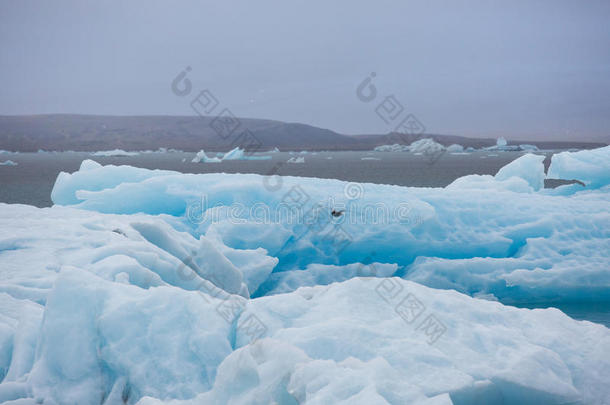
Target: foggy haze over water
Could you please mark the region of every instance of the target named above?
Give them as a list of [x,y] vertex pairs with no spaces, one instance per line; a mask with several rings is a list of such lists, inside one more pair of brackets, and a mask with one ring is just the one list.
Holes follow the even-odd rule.
[[73,113],[123,115],[192,115],[188,102],[171,94],[170,83],[187,66],[193,67],[189,77],[197,89],[210,88],[237,116],[305,123],[348,134],[385,133],[391,130],[374,112],[374,105],[361,102],[355,95],[356,86],[373,71],[380,96],[393,95],[426,126],[426,132],[486,137],[504,136],[511,139],[610,141],[610,3],[606,1],[520,1],[510,2],[466,1],[290,2],[196,2],[136,1],[128,2],[58,1],[4,1],[0,1],[0,114]]

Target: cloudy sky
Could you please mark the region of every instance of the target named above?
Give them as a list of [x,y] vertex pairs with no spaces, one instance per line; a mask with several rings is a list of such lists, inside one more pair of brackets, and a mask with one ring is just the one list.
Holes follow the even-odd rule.
[[[0,114],[76,113],[130,115],[192,115],[189,104],[193,94],[206,88],[238,116],[307,123],[345,133],[385,133],[392,129],[395,122],[385,123],[374,111],[390,95],[404,107],[404,114],[414,114],[429,132],[475,136],[504,136],[514,139],[610,140],[610,1],[521,0],[509,1],[299,1],[60,1],[0,0]],[[192,95],[180,97],[171,92],[171,81],[189,65]],[[377,98],[365,103],[356,96],[356,88],[373,72]]]

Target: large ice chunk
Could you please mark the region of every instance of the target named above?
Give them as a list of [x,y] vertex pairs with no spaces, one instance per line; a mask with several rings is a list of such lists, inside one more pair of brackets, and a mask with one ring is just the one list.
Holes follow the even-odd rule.
[[[368,184],[356,185],[335,180],[219,174],[151,176],[137,183],[129,182],[97,191],[78,190],[79,184],[65,182],[82,201],[76,206],[84,209],[123,214],[143,213],[172,215],[165,220],[175,228],[196,236],[214,232],[218,246],[226,245],[232,249],[266,250],[268,256],[279,259],[272,272],[309,268],[311,264],[346,266],[356,263],[395,263],[400,267],[396,273],[439,288],[451,288],[473,295],[490,294],[505,302],[559,301],[580,300],[591,302],[610,300],[610,281],[607,270],[610,257],[610,215],[607,208],[607,192],[602,189],[571,195],[535,192],[543,177],[542,156],[526,155],[500,170],[497,176],[465,176],[446,188],[413,188]],[[269,266],[262,264],[247,271],[243,265],[239,272],[251,295],[268,279],[279,280],[281,275],[269,275]],[[114,166],[76,172],[87,188],[86,176],[92,176],[92,184],[107,171],[111,175]],[[339,217],[330,216],[333,210],[345,212]],[[370,257],[376,251],[377,258]]]
[[475,189],[502,190],[523,193],[530,193],[533,191],[537,191],[544,187],[545,172],[543,163],[545,156],[530,154],[522,156],[501,168],[495,176],[485,175],[470,175],[458,178],[446,188],[454,190],[465,189]]
[[528,154],[525,155],[518,158],[500,169],[495,176],[496,179],[501,181],[509,179],[511,177],[517,177],[526,180],[533,189],[537,191],[544,187],[545,172],[543,162],[546,156],[542,155]]
[[231,323],[223,318],[215,308],[221,301],[209,295],[167,287],[144,290],[131,286],[108,282],[80,270],[66,268],[59,277],[45,307],[45,316],[41,327],[37,359],[27,381],[35,397],[53,400],[58,403],[97,404],[111,391],[113,385],[129,383],[129,390],[123,391],[130,404],[141,396],[150,395],[159,398],[191,398],[210,387],[214,379],[216,368],[231,351],[230,336]]
[[[450,404],[495,403],[518,404],[603,404],[610,394],[604,379],[610,372],[610,330],[602,325],[575,321],[557,310],[518,309],[467,295],[510,302],[609,301],[610,223],[607,188],[562,196],[489,189],[423,189],[369,184],[357,185],[334,180],[281,177],[279,190],[257,175],[158,175],[94,191],[79,190],[115,169],[87,162],[78,173],[82,186],[67,179],[65,187],[83,199],[76,206],[90,210],[59,206],[43,209],[28,206],[0,204],[0,317],[0,402],[23,404],[197,404],[205,403],[358,404]],[[304,200],[306,211],[319,208],[329,222],[290,222],[263,209]],[[527,181],[514,175],[498,183],[519,181],[531,190]],[[97,206],[122,215],[95,212]],[[436,291],[406,279],[441,288]],[[166,212],[155,217],[137,212]],[[338,218],[330,214],[331,209],[343,212]]]
[[93,191],[106,189],[115,187],[123,183],[136,183],[145,179],[158,176],[164,176],[179,173],[170,171],[142,169],[130,166],[120,166],[108,165],[103,167],[96,162],[90,160],[86,160],[81,163],[80,170],[71,174],[64,172],[60,172],[57,178],[51,194],[52,201],[56,204],[67,205],[75,204],[80,201],[76,196],[76,190],[86,190]]
[[[498,303],[474,299],[449,291],[434,290],[395,278],[379,280],[369,279],[355,279],[326,287],[302,288],[291,294],[285,294],[249,301],[248,308],[269,328],[268,336],[296,346],[312,358],[330,361],[328,367],[354,357],[383,373],[382,363],[373,361],[380,358],[400,375],[413,375],[407,382],[417,381],[417,388],[428,396],[449,392],[455,404],[467,404],[469,397],[479,397],[483,403],[493,403],[494,398],[504,398],[505,403],[558,404],[573,401],[587,403],[600,402],[607,390],[603,381],[610,368],[610,359],[604,353],[610,349],[610,331],[603,326],[573,321],[557,310],[527,310],[505,307]],[[293,374],[289,386],[298,400],[307,403],[315,394],[309,390],[300,390],[299,379],[314,378],[321,370],[310,374]],[[367,384],[363,381],[351,390],[334,392],[338,401],[365,389]],[[237,346],[248,341],[245,333],[238,331]],[[341,375],[337,373],[334,378],[322,379],[324,385],[332,385]],[[410,403],[399,397],[387,402],[392,403]],[[583,333],[586,341],[597,342],[585,348]]]
[[[384,279],[362,278],[325,286],[302,288],[294,292],[248,301],[247,308],[266,328],[266,334],[252,344],[248,329],[236,329],[236,350],[219,365],[216,380],[212,389],[190,400],[170,402],[174,405],[192,405],[204,403],[248,404],[252,403],[311,404],[426,404],[469,405],[474,403],[491,404],[603,404],[610,391],[604,380],[610,369],[610,360],[605,354],[610,348],[610,331],[602,326],[573,320],[557,310],[530,310],[505,307],[498,303],[475,299],[450,291],[433,290],[414,283],[394,278]],[[151,397],[141,399],[138,405],[158,405],[164,403]]]
[[551,164],[548,171],[548,178],[572,180],[579,180],[586,184],[588,188],[599,188],[610,184],[610,146],[591,150],[586,150],[575,152],[563,152],[552,155]]
[[445,150],[445,147],[441,144],[437,142],[430,138],[424,138],[413,142],[409,147],[409,151],[413,153],[423,153],[432,154],[441,151]]
[[[34,207],[2,204],[0,211],[0,224],[5,227],[16,218],[20,218],[19,227],[9,234],[0,235],[0,290],[18,298],[44,303],[61,265],[72,265],[111,281],[122,280],[145,289],[158,286],[172,285],[185,290],[207,291],[215,286],[228,292],[246,297],[260,285],[272,271],[278,262],[276,258],[268,256],[266,249],[233,249],[224,245],[221,241],[201,235],[197,238],[188,233],[177,230],[161,219],[142,215],[128,217],[102,214],[61,207],[40,210]],[[75,240],[79,241],[77,248],[65,248],[74,245]],[[61,229],[62,233],[56,233],[55,229]]]

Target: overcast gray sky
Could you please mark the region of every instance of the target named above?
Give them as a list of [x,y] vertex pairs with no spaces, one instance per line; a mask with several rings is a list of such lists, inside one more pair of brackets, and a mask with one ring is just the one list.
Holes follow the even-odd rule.
[[[345,133],[385,133],[393,128],[375,114],[376,105],[391,94],[424,124],[428,132],[477,136],[504,136],[514,139],[570,139],[610,141],[610,1],[523,0],[509,1],[242,1],[18,1],[0,0],[0,114],[73,113],[128,115],[143,114],[190,115],[189,97],[179,98],[170,91],[171,80],[188,65],[194,92],[206,88],[238,116],[307,123]],[[373,83],[379,96],[368,104],[356,98],[356,87],[372,72],[376,73]]]

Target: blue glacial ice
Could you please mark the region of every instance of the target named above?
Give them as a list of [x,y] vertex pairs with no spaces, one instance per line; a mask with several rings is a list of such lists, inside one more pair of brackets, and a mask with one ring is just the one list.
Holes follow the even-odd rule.
[[553,178],[569,180],[579,180],[586,184],[589,188],[597,188],[606,186],[610,184],[610,145],[606,147],[592,150],[586,150],[575,152],[563,152],[553,155],[551,161],[551,165],[548,172],[548,177]]
[[[78,208],[106,213],[162,215],[173,226],[197,237],[204,234],[234,249],[266,249],[271,256],[280,259],[275,272],[304,269],[312,263],[335,265],[377,261],[372,255],[399,266],[396,275],[438,288],[451,288],[469,294],[490,294],[506,303],[581,300],[589,301],[610,300],[607,250],[610,231],[606,189],[597,190],[588,188],[569,196],[559,196],[539,190],[545,177],[541,156],[527,154],[501,169],[496,176],[467,176],[459,179],[446,188],[413,188],[368,184],[362,185],[362,195],[352,200],[345,191],[346,183],[337,180],[217,174],[187,175],[148,171],[143,175],[140,169],[109,166],[59,176],[53,192],[54,203],[73,205]],[[286,202],[294,198],[293,194],[308,200],[303,209],[303,216],[313,212],[324,215],[334,208],[346,210],[341,218],[328,218],[326,230],[311,232],[308,225],[293,216],[285,220],[291,212]],[[108,174],[124,170],[121,184],[103,189],[95,179],[104,178],[106,169]],[[345,248],[336,253],[335,244],[328,242],[331,225],[347,239]],[[248,291],[259,296],[267,291]],[[90,184],[84,179],[88,176],[92,177]]]
[[581,179],[587,186],[555,193],[542,188],[545,176],[541,156],[526,154],[500,170],[495,176],[467,176],[444,188],[419,188],[350,183],[334,180],[240,174],[190,174],[84,162],[78,172],[59,174],[51,196],[55,204],[51,209],[0,203],[0,404],[38,404],[302,404],[605,404],[610,393],[605,380],[610,373],[610,330],[602,325],[572,319],[556,309],[519,309],[509,303],[610,302],[610,215],[606,172],[598,169],[609,150],[605,149],[555,155],[548,175]]

